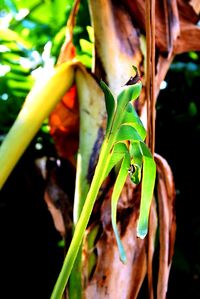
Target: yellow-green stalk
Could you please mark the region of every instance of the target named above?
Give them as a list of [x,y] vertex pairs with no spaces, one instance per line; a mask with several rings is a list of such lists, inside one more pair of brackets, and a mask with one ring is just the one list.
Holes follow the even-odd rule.
[[71,87],[74,81],[74,63],[65,63],[55,68],[51,74],[41,82],[37,82],[28,95],[21,110],[14,123],[3,142],[0,148],[0,189],[1,189],[11,172],[29,144],[41,126],[44,120],[50,113],[61,99],[69,88]]

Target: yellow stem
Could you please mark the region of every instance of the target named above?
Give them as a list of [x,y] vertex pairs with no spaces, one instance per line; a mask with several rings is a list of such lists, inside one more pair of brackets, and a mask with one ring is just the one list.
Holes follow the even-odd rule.
[[56,67],[54,72],[50,77],[42,82],[36,84],[32,89],[28,95],[21,110],[14,123],[3,142],[0,148],[0,189],[1,189],[14,167],[41,126],[43,121],[47,117],[64,95],[68,89],[72,86],[74,79],[74,68],[75,64],[71,62],[72,63],[64,63],[58,67]]

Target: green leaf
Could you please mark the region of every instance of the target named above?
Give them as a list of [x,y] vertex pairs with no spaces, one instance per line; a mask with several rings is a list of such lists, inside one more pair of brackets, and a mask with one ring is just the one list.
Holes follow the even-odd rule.
[[131,180],[134,184],[139,184],[141,180],[142,169],[143,159],[141,151],[139,142],[137,141],[133,141],[132,143],[131,141],[129,152],[130,150],[131,162],[131,166],[129,172]]
[[124,116],[122,123],[125,124],[129,124],[129,125],[134,127],[138,132],[142,139],[143,141],[146,137],[146,131],[141,120],[140,119],[132,104],[132,103],[129,102],[127,106],[125,111]]
[[114,187],[111,200],[111,218],[112,224],[116,239],[119,251],[120,256],[120,260],[124,263],[126,263],[126,254],[119,235],[117,227],[117,219],[116,221],[117,215],[116,217],[117,211],[117,206],[118,200],[126,180],[128,174],[128,170],[130,165],[130,157],[128,153],[127,155],[125,155],[120,168]]
[[115,144],[111,153],[111,158],[107,169],[104,177],[103,180],[106,178],[114,166],[121,160],[122,160],[125,154],[129,154],[127,147],[124,143],[118,143],[116,144]]
[[142,88],[142,84],[140,80],[139,82],[133,85],[126,85],[121,88],[121,92],[119,94],[117,98],[117,104],[120,110],[121,109],[123,111],[129,102],[132,101],[136,100],[139,96]]
[[140,145],[141,151],[144,157],[145,156],[146,156],[152,159],[153,159],[152,155],[149,149],[145,143],[144,142],[140,142]]
[[100,85],[104,93],[105,97],[105,101],[107,114],[108,116],[107,123],[107,127],[106,132],[108,132],[110,130],[112,123],[113,116],[115,111],[115,101],[113,96],[110,90],[106,84],[101,80],[100,83]]
[[115,141],[116,142],[128,140],[135,140],[142,141],[142,140],[136,129],[131,126],[127,125],[121,125],[117,133]]
[[94,31],[93,27],[89,26],[86,26],[86,27],[89,37],[90,42],[94,43]]
[[91,68],[92,64],[92,57],[86,54],[82,54],[78,55],[77,53],[76,58],[78,61],[79,61],[88,68]]
[[81,50],[91,56],[92,56],[93,52],[93,44],[90,42],[84,39],[80,39],[80,44]]
[[0,39],[3,39],[5,41],[14,41],[20,44],[26,48],[31,48],[31,44],[26,40],[21,37],[18,33],[13,31],[9,29],[0,29]]
[[143,239],[146,235],[148,231],[148,225],[149,213],[152,199],[153,195],[155,181],[156,173],[156,165],[154,160],[149,150],[146,145],[142,142],[140,142],[141,151],[143,155],[143,168],[142,185],[141,198],[140,207],[140,211],[137,228],[137,236]]

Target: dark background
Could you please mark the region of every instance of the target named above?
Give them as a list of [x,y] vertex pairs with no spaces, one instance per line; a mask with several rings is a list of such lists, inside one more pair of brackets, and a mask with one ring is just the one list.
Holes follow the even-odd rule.
[[[199,204],[199,176],[198,172],[200,165],[200,160],[199,156],[200,150],[200,105],[198,87],[200,83],[199,52],[196,57],[191,53],[177,56],[170,69],[166,77],[167,88],[160,92],[157,104],[156,137],[156,151],[165,157],[172,169],[174,176],[176,191],[177,236],[176,234],[175,252],[171,271],[170,275],[168,297],[173,299],[180,298],[200,298],[200,227]],[[197,59],[193,60],[194,56]]]

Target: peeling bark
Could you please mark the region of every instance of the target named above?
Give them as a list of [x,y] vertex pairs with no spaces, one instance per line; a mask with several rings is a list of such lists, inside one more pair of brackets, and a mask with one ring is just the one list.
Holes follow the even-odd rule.
[[160,243],[159,266],[158,280],[157,293],[157,298],[161,299],[165,299],[166,297],[169,275],[172,259],[174,248],[176,229],[175,203],[175,190],[173,176],[170,168],[166,160],[160,156],[156,154],[155,158],[157,166],[158,180],[157,186],[158,194],[158,204],[159,213]]
[[121,235],[121,239],[124,245],[127,257],[127,265],[123,265],[119,258],[119,254],[114,234],[111,226],[110,211],[110,200],[109,196],[102,206],[101,211],[101,218],[104,229],[102,235],[96,244],[97,252],[97,263],[95,271],[86,289],[86,298],[114,298],[118,299],[137,298],[137,296],[146,274],[147,264],[146,240],[142,240],[136,237],[136,226],[139,213],[139,209],[140,193],[137,187],[136,189],[130,188],[132,184],[129,180],[126,184],[120,199],[118,213],[121,222],[125,217],[128,219]]
[[[138,68],[143,85],[142,93],[139,99],[135,102],[135,106],[149,134],[149,139],[148,143],[154,153],[154,129],[156,116],[154,111],[161,84],[176,54],[194,50],[200,50],[200,29],[197,25],[200,9],[198,1],[172,0],[155,1],[155,11],[153,6],[148,26],[145,22],[147,15],[147,7],[154,2],[146,0],[146,9],[144,0],[124,0],[120,2],[116,0],[89,0],[91,18],[95,37],[95,63],[93,71],[97,78],[105,80],[114,93],[132,76],[132,64]],[[110,213],[110,195],[112,188],[112,177],[109,183],[103,186],[94,210],[86,236],[94,228],[94,223],[101,227],[98,232],[102,232],[95,244],[92,252],[97,252],[95,268],[89,279],[85,273],[86,284],[83,297],[101,299],[107,298],[132,299],[137,298],[139,292],[146,275],[148,275],[149,298],[153,299],[156,293],[158,299],[165,299],[174,247],[176,228],[176,221],[174,205],[175,195],[173,177],[171,170],[165,159],[155,154],[157,169],[158,183],[157,188],[158,208],[154,199],[151,209],[149,224],[149,236],[143,240],[136,238],[136,228],[139,211],[140,187],[135,187],[128,179],[122,193],[118,206],[118,223],[121,233],[121,238],[126,251],[128,261],[125,266],[120,262],[118,250],[111,224]],[[159,235],[160,241],[159,250],[159,269],[157,287],[157,291],[153,288],[154,284],[152,272],[152,264],[155,248],[155,237],[157,230],[159,224]],[[84,255],[86,265],[89,257],[86,249]],[[155,42],[152,32],[152,26],[155,22]],[[150,113],[151,121],[147,121],[147,113]],[[155,54],[149,56],[150,50]],[[149,105],[147,99],[151,100]]]

